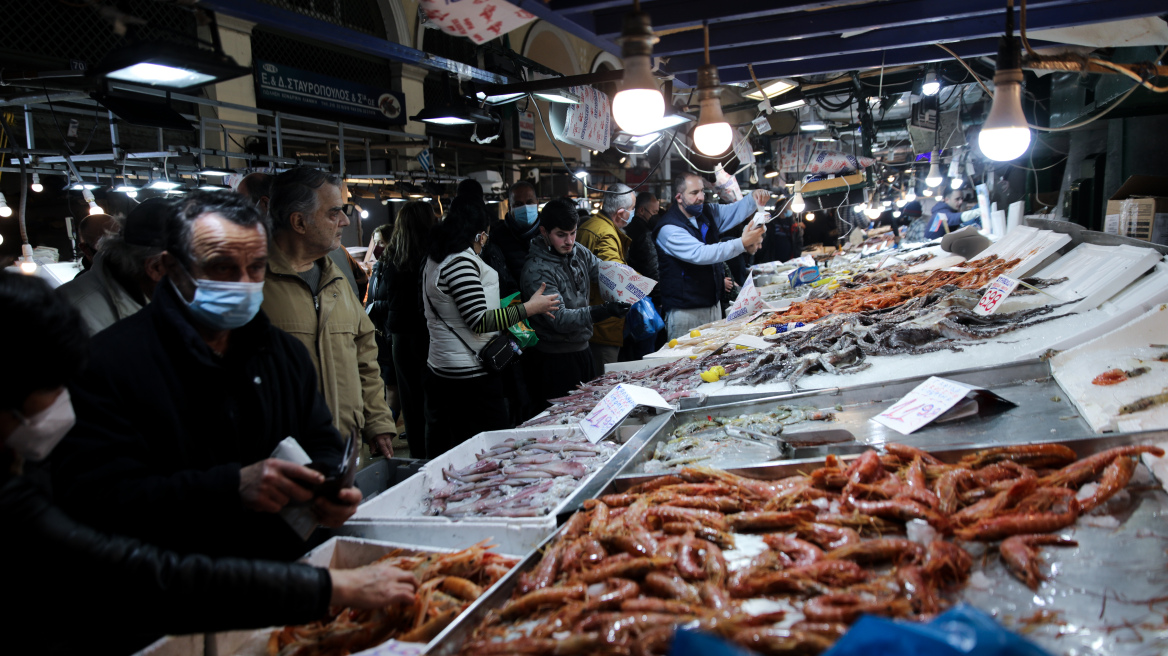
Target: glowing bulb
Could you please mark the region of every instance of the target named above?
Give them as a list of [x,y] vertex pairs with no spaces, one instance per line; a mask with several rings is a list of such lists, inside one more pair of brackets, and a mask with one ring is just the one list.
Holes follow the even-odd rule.
[[927,73],[924,81],[922,85],[922,93],[927,96],[932,96],[938,93],[941,86],[934,71],[930,70]]
[[948,174],[950,181],[950,187],[953,189],[958,189],[962,187],[964,181],[960,173],[959,163],[956,155],[950,163]]
[[862,214],[866,212],[868,208],[867,203],[861,203],[853,207],[855,213]]
[[930,189],[926,188],[921,194],[925,197],[932,197],[933,193],[932,189]]
[[901,196],[896,202],[896,206],[899,208],[903,208],[908,202],[907,198],[905,196]]
[[651,73],[651,57],[644,55],[624,57],[624,89],[616,94],[613,100],[613,118],[622,130],[633,135],[641,135],[652,131],[660,125],[665,111],[665,101]]
[[892,201],[890,200],[883,200],[881,204],[882,204],[883,207],[891,207]]
[[911,202],[916,200],[917,196],[914,189],[910,187],[909,191],[907,193],[904,197],[905,202]]
[[943,177],[940,170],[939,159],[939,152],[935,150],[931,154],[930,159],[931,163],[925,182],[928,187],[938,187],[943,181]]
[[809,212],[804,216],[805,220],[809,222],[813,222],[815,220],[815,216],[813,212]]
[[803,212],[806,206],[804,199],[801,193],[802,182],[795,182],[795,192],[790,205],[791,212],[798,213]]
[[89,202],[89,214],[91,215],[104,214],[104,210],[95,202]]
[[138,193],[137,191],[130,191],[125,193],[126,196],[133,199],[137,197]]
[[369,212],[366,210],[362,209],[360,213],[361,218],[364,219],[368,219],[369,217]]
[[1010,161],[1025,153],[1030,144],[1031,134],[1021,105],[1021,70],[999,71],[995,73],[995,94],[989,114],[978,136],[978,144],[983,154],[988,158],[995,161]]
[[37,266],[36,262],[30,260],[20,262],[20,268],[23,273],[30,275],[36,272]]
[[12,216],[13,211],[7,204],[4,195],[0,192],[0,217],[6,218]]
[[33,172],[32,177],[32,182],[30,188],[33,192],[38,193],[42,192],[44,188],[39,178],[39,174]]
[[878,218],[882,213],[881,208],[871,207],[866,210],[865,214],[870,220],[874,220]]
[[893,218],[900,218],[902,214],[903,213],[899,210],[895,210],[892,214]]
[[733,140],[733,130],[727,121],[699,125],[694,129],[693,137],[696,149],[703,154],[710,156],[720,155],[729,149]]

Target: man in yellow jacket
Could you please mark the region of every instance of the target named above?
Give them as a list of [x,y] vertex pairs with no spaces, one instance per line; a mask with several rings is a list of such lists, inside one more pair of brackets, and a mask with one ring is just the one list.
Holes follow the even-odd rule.
[[269,250],[262,308],[273,324],[300,340],[307,347],[317,371],[321,391],[342,437],[356,429],[375,452],[392,457],[391,439],[395,436],[395,423],[385,399],[385,390],[378,363],[375,328],[342,272],[328,255],[340,245],[341,232],[350,222],[344,211],[344,190],[340,176],[302,166],[285,172],[275,178],[269,208],[273,228]]
[[[599,260],[627,264],[626,257],[632,240],[622,231],[634,214],[636,195],[626,184],[616,183],[609,186],[605,193],[601,211],[591,216],[579,226],[577,241],[592,252]],[[598,376],[604,373],[604,365],[617,362],[620,348],[623,344],[624,318],[611,317],[595,324],[590,344]],[[600,297],[598,284],[594,282],[591,287],[590,304],[595,305],[605,302]]]

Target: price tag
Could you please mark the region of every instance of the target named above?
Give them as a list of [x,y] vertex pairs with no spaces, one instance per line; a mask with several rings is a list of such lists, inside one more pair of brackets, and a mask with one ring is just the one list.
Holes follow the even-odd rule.
[[596,443],[622,422],[635,407],[641,405],[670,410],[670,405],[656,391],[648,388],[624,384],[619,384],[604,397],[597,405],[581,422],[580,427],[589,441]]
[[765,349],[773,345],[771,343],[759,337],[748,335],[741,335],[731,340],[730,345],[739,345],[753,349]]
[[937,418],[967,396],[970,391],[977,388],[954,381],[933,376],[919,385],[897,403],[872,419],[904,435],[909,434]]
[[994,281],[974,309],[974,312],[979,315],[986,316],[992,314],[997,308],[1019,285],[1019,281],[1004,275],[1000,275]]
[[739,295],[727,311],[726,321],[731,322],[741,319],[753,313],[769,309],[769,305],[762,298],[761,293],[754,284],[752,272],[740,290]]
[[765,115],[756,118],[752,122],[760,135],[764,134],[770,131],[770,124]]

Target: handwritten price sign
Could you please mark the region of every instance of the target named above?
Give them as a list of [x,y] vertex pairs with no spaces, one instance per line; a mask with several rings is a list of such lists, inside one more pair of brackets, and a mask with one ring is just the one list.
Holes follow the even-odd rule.
[[897,403],[873,419],[875,421],[905,435],[909,434],[937,418],[967,396],[970,391],[976,388],[954,381],[933,376],[919,385]]
[[585,435],[592,443],[596,443],[622,422],[635,407],[643,405],[665,409],[671,409],[668,403],[654,390],[643,387],[624,384],[619,384],[605,396],[581,423],[581,428]]
[[999,275],[994,281],[974,309],[974,313],[984,316],[994,313],[999,305],[1018,287],[1019,281],[1004,275]]

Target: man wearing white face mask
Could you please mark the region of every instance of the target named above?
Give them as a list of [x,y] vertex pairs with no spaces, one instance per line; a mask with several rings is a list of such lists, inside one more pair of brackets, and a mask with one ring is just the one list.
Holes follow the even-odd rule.
[[[417,580],[408,572],[377,565],[351,570],[328,570],[297,564],[229,558],[214,560],[202,555],[184,556],[126,537],[98,531],[77,521],[54,505],[46,469],[38,465],[75,423],[69,392],[64,386],[84,368],[89,343],[77,311],[52,293],[47,284],[35,278],[0,271],[0,314],[21,319],[4,323],[0,330],[4,343],[21,345],[21,352],[7,354],[6,363],[19,367],[24,375],[0,377],[0,520],[5,536],[0,543],[0,558],[10,565],[5,575],[5,591],[21,601],[5,609],[6,626],[16,628],[3,639],[6,654],[77,654],[96,650],[106,654],[131,653],[166,633],[183,633],[301,623],[318,619],[331,604],[371,608],[412,601]],[[60,603],[62,591],[85,611],[70,618],[64,631],[59,617],[44,610]],[[133,627],[125,625],[126,616],[134,618]]]
[[171,549],[205,554],[292,558],[303,552],[305,544],[276,513],[292,502],[311,503],[320,523],[337,527],[354,513],[362,495],[351,487],[331,499],[315,497],[312,488],[324,478],[315,470],[268,457],[284,437],[293,436],[313,460],[327,466],[339,464],[342,444],[316,386],[314,369],[303,344],[273,326],[260,311],[267,257],[266,222],[244,198],[225,192],[196,192],[186,197],[168,218],[167,246],[162,258],[167,273],[150,305],[94,337],[93,364],[72,391],[79,422],[54,457],[54,473],[63,506],[80,519],[106,530],[136,537]]

